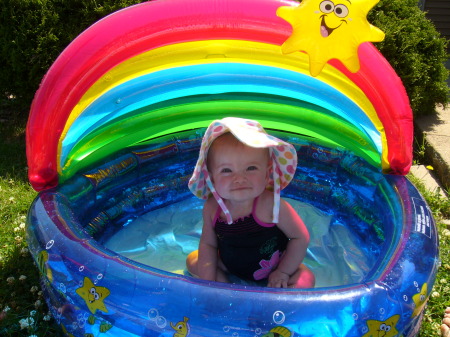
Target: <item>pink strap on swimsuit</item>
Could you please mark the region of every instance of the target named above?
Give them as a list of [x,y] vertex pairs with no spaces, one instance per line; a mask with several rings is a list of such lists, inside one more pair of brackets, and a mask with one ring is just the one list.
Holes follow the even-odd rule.
[[[256,215],[256,208],[258,200],[259,200],[259,196],[254,199],[254,200],[251,212],[248,216],[234,220],[232,224],[233,224],[246,218],[252,216],[256,223],[263,227],[272,227],[276,224],[272,223],[266,223],[260,220]],[[220,206],[218,206],[217,210],[212,223],[214,228],[218,220],[225,223],[225,220],[222,220],[220,217],[222,210]]]

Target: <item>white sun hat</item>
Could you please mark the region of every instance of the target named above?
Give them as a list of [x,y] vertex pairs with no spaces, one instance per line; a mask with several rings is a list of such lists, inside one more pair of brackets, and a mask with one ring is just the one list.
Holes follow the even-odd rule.
[[207,167],[206,162],[208,151],[213,141],[224,133],[231,132],[239,141],[248,146],[256,148],[268,148],[270,157],[272,161],[272,169],[270,173],[269,186],[273,188],[274,194],[273,223],[278,223],[280,203],[280,193],[290,182],[293,179],[297,165],[297,154],[294,146],[282,140],[268,134],[258,122],[253,120],[232,117],[228,117],[223,119],[214,121],[210,124],[205,133],[203,138],[197,163],[188,185],[193,194],[202,199],[206,199],[212,194],[221,208],[227,219],[228,224],[232,224],[232,217],[223,200],[215,189],[210,177]]

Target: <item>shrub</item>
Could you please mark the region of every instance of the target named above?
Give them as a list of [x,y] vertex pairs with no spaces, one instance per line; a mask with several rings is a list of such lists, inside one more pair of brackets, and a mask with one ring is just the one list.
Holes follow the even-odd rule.
[[446,51],[447,41],[437,31],[433,23],[425,17],[425,13],[421,11],[417,5],[417,0],[382,0],[369,14],[368,20],[386,33],[385,41],[375,44],[389,62],[402,80],[408,94],[415,116],[430,114],[434,113],[436,103],[446,104],[448,99],[448,86],[446,82],[449,73],[444,64],[448,56]]
[[15,103],[21,107],[28,107],[45,73],[64,48],[79,34],[97,20],[117,10],[144,1],[142,0],[76,0],[70,1],[62,0],[1,0],[0,27],[0,61],[2,65],[0,73],[0,87],[1,97],[4,103],[6,97],[15,97]]
[[[110,13],[124,7],[141,2],[143,0],[75,0],[71,1],[59,0],[2,0],[0,19],[0,61],[2,65],[0,72],[0,89],[2,101],[12,103],[4,97],[16,97],[15,103],[28,107],[45,73],[63,49],[79,34],[91,24]],[[386,32],[386,40],[376,45],[392,65],[402,79],[410,98],[413,109],[416,115],[433,113],[435,103],[446,103],[448,90],[446,80],[448,73],[443,64],[447,57],[445,48],[446,40],[439,35],[434,26],[417,6],[417,0],[382,0],[369,14],[369,21]]]

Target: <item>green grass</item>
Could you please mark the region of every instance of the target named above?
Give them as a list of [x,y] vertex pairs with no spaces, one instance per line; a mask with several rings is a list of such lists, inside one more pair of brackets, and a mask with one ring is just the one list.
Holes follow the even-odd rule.
[[422,181],[409,174],[409,178],[418,189],[426,200],[432,211],[436,222],[439,235],[441,266],[437,274],[436,281],[431,294],[424,317],[420,333],[420,337],[436,336],[440,336],[440,328],[441,322],[445,308],[450,306],[450,298],[448,294],[450,294],[450,228],[443,221],[443,219],[450,219],[450,198],[441,196],[438,191],[433,191],[427,190]]
[[26,165],[24,133],[26,122],[18,120],[0,120],[0,235],[1,239],[0,250],[0,279],[2,283],[0,290],[0,336],[56,336],[57,332],[54,322],[48,314],[48,310],[39,285],[39,275],[28,252],[25,237],[25,228],[26,216],[29,206],[37,193],[28,185]]
[[[0,336],[58,336],[59,332],[56,322],[49,316],[47,306],[40,290],[38,269],[34,266],[25,241],[25,220],[28,209],[36,194],[28,184],[26,166],[24,134],[25,130],[25,122],[18,120],[0,120],[0,235],[1,239],[0,248],[0,279],[2,283],[0,287]],[[441,220],[445,217],[450,219],[450,202],[448,198],[442,198],[438,194],[426,191],[420,181],[411,177],[416,186],[420,189],[429,204],[438,223],[442,264],[426,310],[420,334],[421,337],[439,336],[439,328],[445,307],[450,306],[450,299],[448,295],[450,291],[450,231]]]

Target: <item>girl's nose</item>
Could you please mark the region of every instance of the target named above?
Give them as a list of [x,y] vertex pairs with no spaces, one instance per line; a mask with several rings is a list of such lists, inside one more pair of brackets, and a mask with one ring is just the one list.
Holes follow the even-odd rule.
[[242,183],[245,179],[245,174],[239,173],[235,173],[234,178],[234,182],[237,183]]

